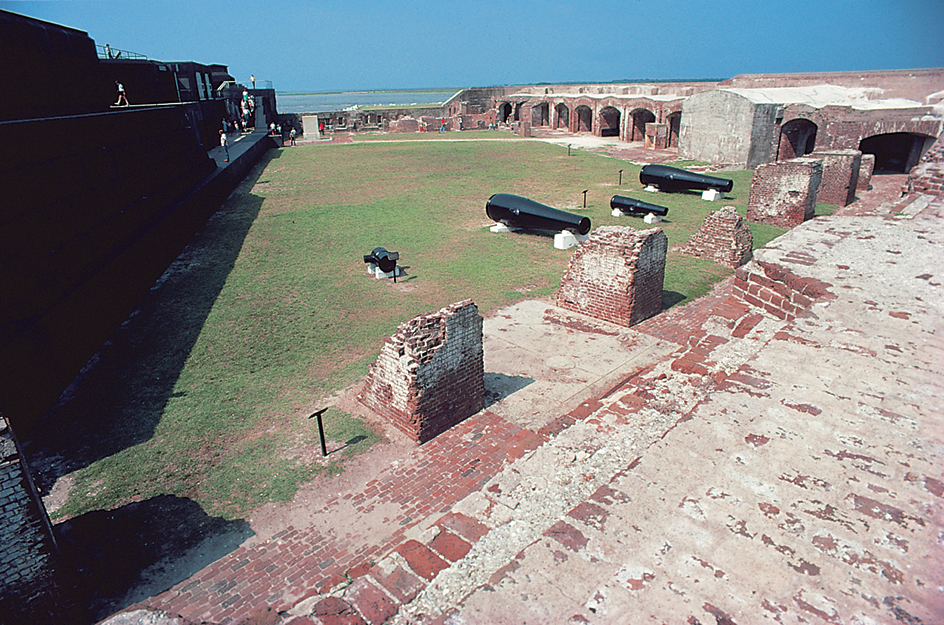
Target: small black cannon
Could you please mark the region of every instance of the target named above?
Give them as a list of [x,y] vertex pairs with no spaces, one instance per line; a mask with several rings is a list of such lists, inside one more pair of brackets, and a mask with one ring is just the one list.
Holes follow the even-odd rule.
[[552,208],[529,199],[511,194],[498,193],[491,196],[486,204],[486,212],[489,218],[510,227],[559,231],[568,230],[581,235],[587,234],[591,227],[590,219]]
[[660,216],[664,216],[668,213],[668,208],[634,199],[626,196],[614,195],[610,201],[610,208],[632,215],[642,215],[649,213]]
[[643,167],[640,173],[640,182],[645,185],[655,186],[661,190],[669,192],[688,190],[695,190],[704,191],[714,189],[720,192],[729,192],[734,188],[732,180],[703,175],[664,165],[651,164]]
[[390,252],[382,247],[377,247],[372,250],[370,254],[363,257],[365,263],[371,263],[379,267],[385,273],[389,273],[395,270],[397,261],[400,255],[396,252]]

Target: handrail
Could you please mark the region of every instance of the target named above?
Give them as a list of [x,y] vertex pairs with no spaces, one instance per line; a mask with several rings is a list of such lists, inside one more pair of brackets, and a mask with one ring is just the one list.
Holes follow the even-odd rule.
[[97,55],[99,59],[124,60],[147,60],[148,56],[130,51],[113,48],[111,48],[109,44],[102,45],[96,44]]

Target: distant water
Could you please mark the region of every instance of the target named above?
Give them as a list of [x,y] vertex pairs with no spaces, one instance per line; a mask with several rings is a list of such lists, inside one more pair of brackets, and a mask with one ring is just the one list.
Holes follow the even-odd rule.
[[406,91],[377,91],[305,94],[276,93],[277,108],[279,113],[313,113],[344,110],[353,107],[420,104],[435,105],[446,101],[459,90]]

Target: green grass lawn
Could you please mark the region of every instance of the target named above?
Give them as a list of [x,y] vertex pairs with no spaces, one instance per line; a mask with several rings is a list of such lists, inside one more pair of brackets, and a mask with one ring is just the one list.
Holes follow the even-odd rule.
[[[484,316],[519,300],[554,296],[572,251],[555,250],[549,236],[491,233],[484,207],[492,193],[512,193],[590,217],[593,227],[612,224],[647,229],[641,218],[612,217],[608,201],[615,193],[670,207],[662,226],[669,240],[665,288],[679,304],[699,297],[733,271],[710,262],[678,255],[672,248],[686,242],[711,211],[730,204],[745,214],[751,171],[718,173],[734,180],[734,191],[722,202],[704,202],[698,194],[650,194],[642,191],[637,166],[612,158],[538,142],[357,142],[352,144],[303,146],[271,152],[222,210],[234,224],[241,219],[246,232],[222,270],[219,286],[188,342],[173,339],[174,328],[157,326],[131,350],[141,371],[107,392],[120,404],[83,408],[125,414],[130,434],[110,453],[74,470],[72,495],[53,517],[64,518],[163,494],[192,498],[210,514],[237,519],[263,503],[289,501],[299,486],[321,472],[341,472],[345,458],[383,440],[374,426],[334,409],[326,415],[327,437],[345,450],[322,462],[312,407],[363,375],[384,341],[401,322],[460,300],[473,299]],[[369,278],[363,256],[379,245],[398,252],[407,274],[396,282]],[[756,248],[785,230],[752,224]],[[214,236],[226,238],[226,224],[211,224],[200,239],[212,250]],[[151,428],[139,433],[134,422],[144,406],[153,414]],[[507,133],[465,133],[461,136],[507,136]],[[155,375],[167,389],[157,394]],[[437,136],[436,132],[395,138]]]

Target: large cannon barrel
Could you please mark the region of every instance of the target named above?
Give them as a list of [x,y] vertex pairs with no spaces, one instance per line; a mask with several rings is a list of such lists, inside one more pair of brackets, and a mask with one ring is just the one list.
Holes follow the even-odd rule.
[[649,213],[660,216],[664,216],[668,213],[668,208],[634,199],[626,196],[614,195],[610,201],[610,207],[624,213],[635,214],[635,215]]
[[489,218],[510,227],[560,231],[567,230],[583,235],[589,232],[591,225],[590,219],[552,208],[529,199],[511,194],[499,193],[491,196],[486,203],[486,212]]
[[734,188],[732,180],[703,175],[664,165],[651,164],[643,167],[640,173],[640,182],[645,185],[652,185],[664,191],[698,190],[703,191],[713,189],[722,192],[729,192]]

